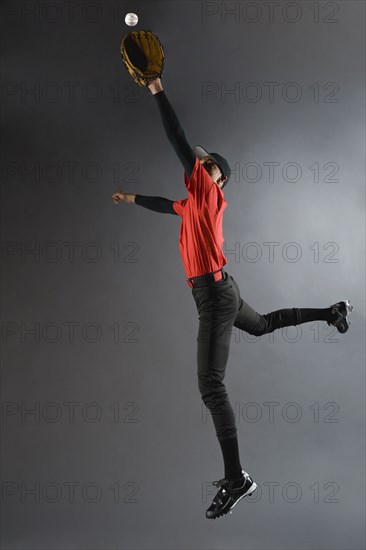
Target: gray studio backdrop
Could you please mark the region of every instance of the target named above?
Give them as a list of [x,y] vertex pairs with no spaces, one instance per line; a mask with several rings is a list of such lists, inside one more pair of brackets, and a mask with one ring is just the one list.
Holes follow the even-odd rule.
[[[364,549],[364,519],[365,204],[364,151],[365,5],[363,1],[309,2],[201,2],[195,1],[69,2],[2,2],[1,120],[2,124],[2,486],[1,539],[3,549],[302,549]],[[238,504],[233,513],[212,523],[204,517],[215,491],[211,482],[224,476],[223,461],[211,418],[200,399],[196,376],[197,310],[180,259],[178,244],[180,218],[126,203],[114,204],[111,195],[118,190],[179,200],[186,197],[183,168],[168,141],[152,94],[134,84],[120,60],[120,40],[129,29],[123,21],[127,11],[139,14],[138,28],[156,31],[166,51],[163,84],[191,145],[199,144],[228,158],[234,172],[225,192],[224,245],[228,272],[236,278],[243,298],[260,313],[288,307],[324,307],[346,298],[354,305],[350,330],[343,336],[323,322],[308,323],[256,338],[234,329],[225,382],[236,414],[242,464],[259,485],[257,495]]]

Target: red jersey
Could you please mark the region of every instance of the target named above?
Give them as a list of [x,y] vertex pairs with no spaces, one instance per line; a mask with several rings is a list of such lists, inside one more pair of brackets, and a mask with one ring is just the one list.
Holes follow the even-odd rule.
[[188,278],[200,276],[220,269],[228,262],[221,249],[224,241],[222,232],[223,212],[227,205],[223,192],[212,179],[198,159],[197,157],[190,180],[184,172],[185,185],[188,192],[188,198],[173,202],[173,209],[182,219],[179,240],[181,258]]

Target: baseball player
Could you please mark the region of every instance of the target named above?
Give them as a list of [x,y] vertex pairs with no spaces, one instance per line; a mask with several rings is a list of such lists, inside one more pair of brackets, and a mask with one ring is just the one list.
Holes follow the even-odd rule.
[[179,241],[181,257],[199,316],[199,325],[197,341],[197,364],[198,386],[203,401],[211,414],[223,457],[225,471],[224,478],[214,482],[218,491],[206,513],[207,518],[215,519],[231,511],[242,498],[253,493],[257,486],[250,475],[241,468],[234,413],[223,381],[229,354],[231,335],[233,326],[252,335],[260,336],[280,328],[320,320],[336,327],[340,333],[345,333],[349,327],[347,316],[353,308],[347,299],[322,309],[291,308],[278,310],[265,314],[259,314],[242,298],[236,281],[224,267],[228,263],[221,249],[224,241],[222,232],[223,214],[227,204],[223,191],[229,181],[231,170],[226,159],[217,153],[209,153],[201,146],[191,147],[163,88],[161,78],[156,78],[148,86],[158,107],[166,134],[184,169],[184,181],[188,196],[183,199],[174,201],[158,196],[147,196],[119,191],[112,195],[115,204],[123,201],[139,205],[157,212],[175,215],[181,217],[181,224]]

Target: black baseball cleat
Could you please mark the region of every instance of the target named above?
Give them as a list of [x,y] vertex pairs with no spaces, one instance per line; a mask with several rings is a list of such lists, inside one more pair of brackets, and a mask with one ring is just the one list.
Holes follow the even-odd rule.
[[340,333],[345,333],[349,328],[350,324],[347,320],[347,315],[353,310],[353,306],[350,304],[349,300],[344,300],[330,306],[332,313],[338,316],[331,322],[327,321],[328,325],[334,325]]
[[[240,480],[229,480],[224,478],[213,482],[214,485],[220,488],[213,500],[211,505],[206,512],[206,518],[211,519],[215,519],[224,515],[231,511],[235,506],[243,497],[251,495],[256,489],[258,487],[248,473],[242,470],[243,478],[242,484],[240,484]],[[235,488],[238,484],[240,487]]]

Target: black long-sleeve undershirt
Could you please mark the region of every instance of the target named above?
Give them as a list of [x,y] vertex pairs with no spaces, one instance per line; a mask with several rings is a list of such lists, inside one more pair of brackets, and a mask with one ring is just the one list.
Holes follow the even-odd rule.
[[167,97],[164,90],[153,95],[156,101],[160,112],[166,134],[176,153],[181,162],[188,177],[190,179],[196,160],[196,156],[193,151],[185,136],[185,133],[174,110]]
[[138,194],[135,197],[135,203],[151,210],[162,213],[166,213],[178,215],[173,208],[173,201],[159,196],[146,196]]
[[[166,95],[164,89],[154,95],[162,120],[166,134],[176,153],[183,166],[188,178],[190,179],[196,160],[196,156],[193,151],[186,138],[182,127],[177,116]],[[153,196],[135,195],[135,203],[151,210],[162,213],[168,213],[178,215],[173,208],[173,201],[162,197]]]

